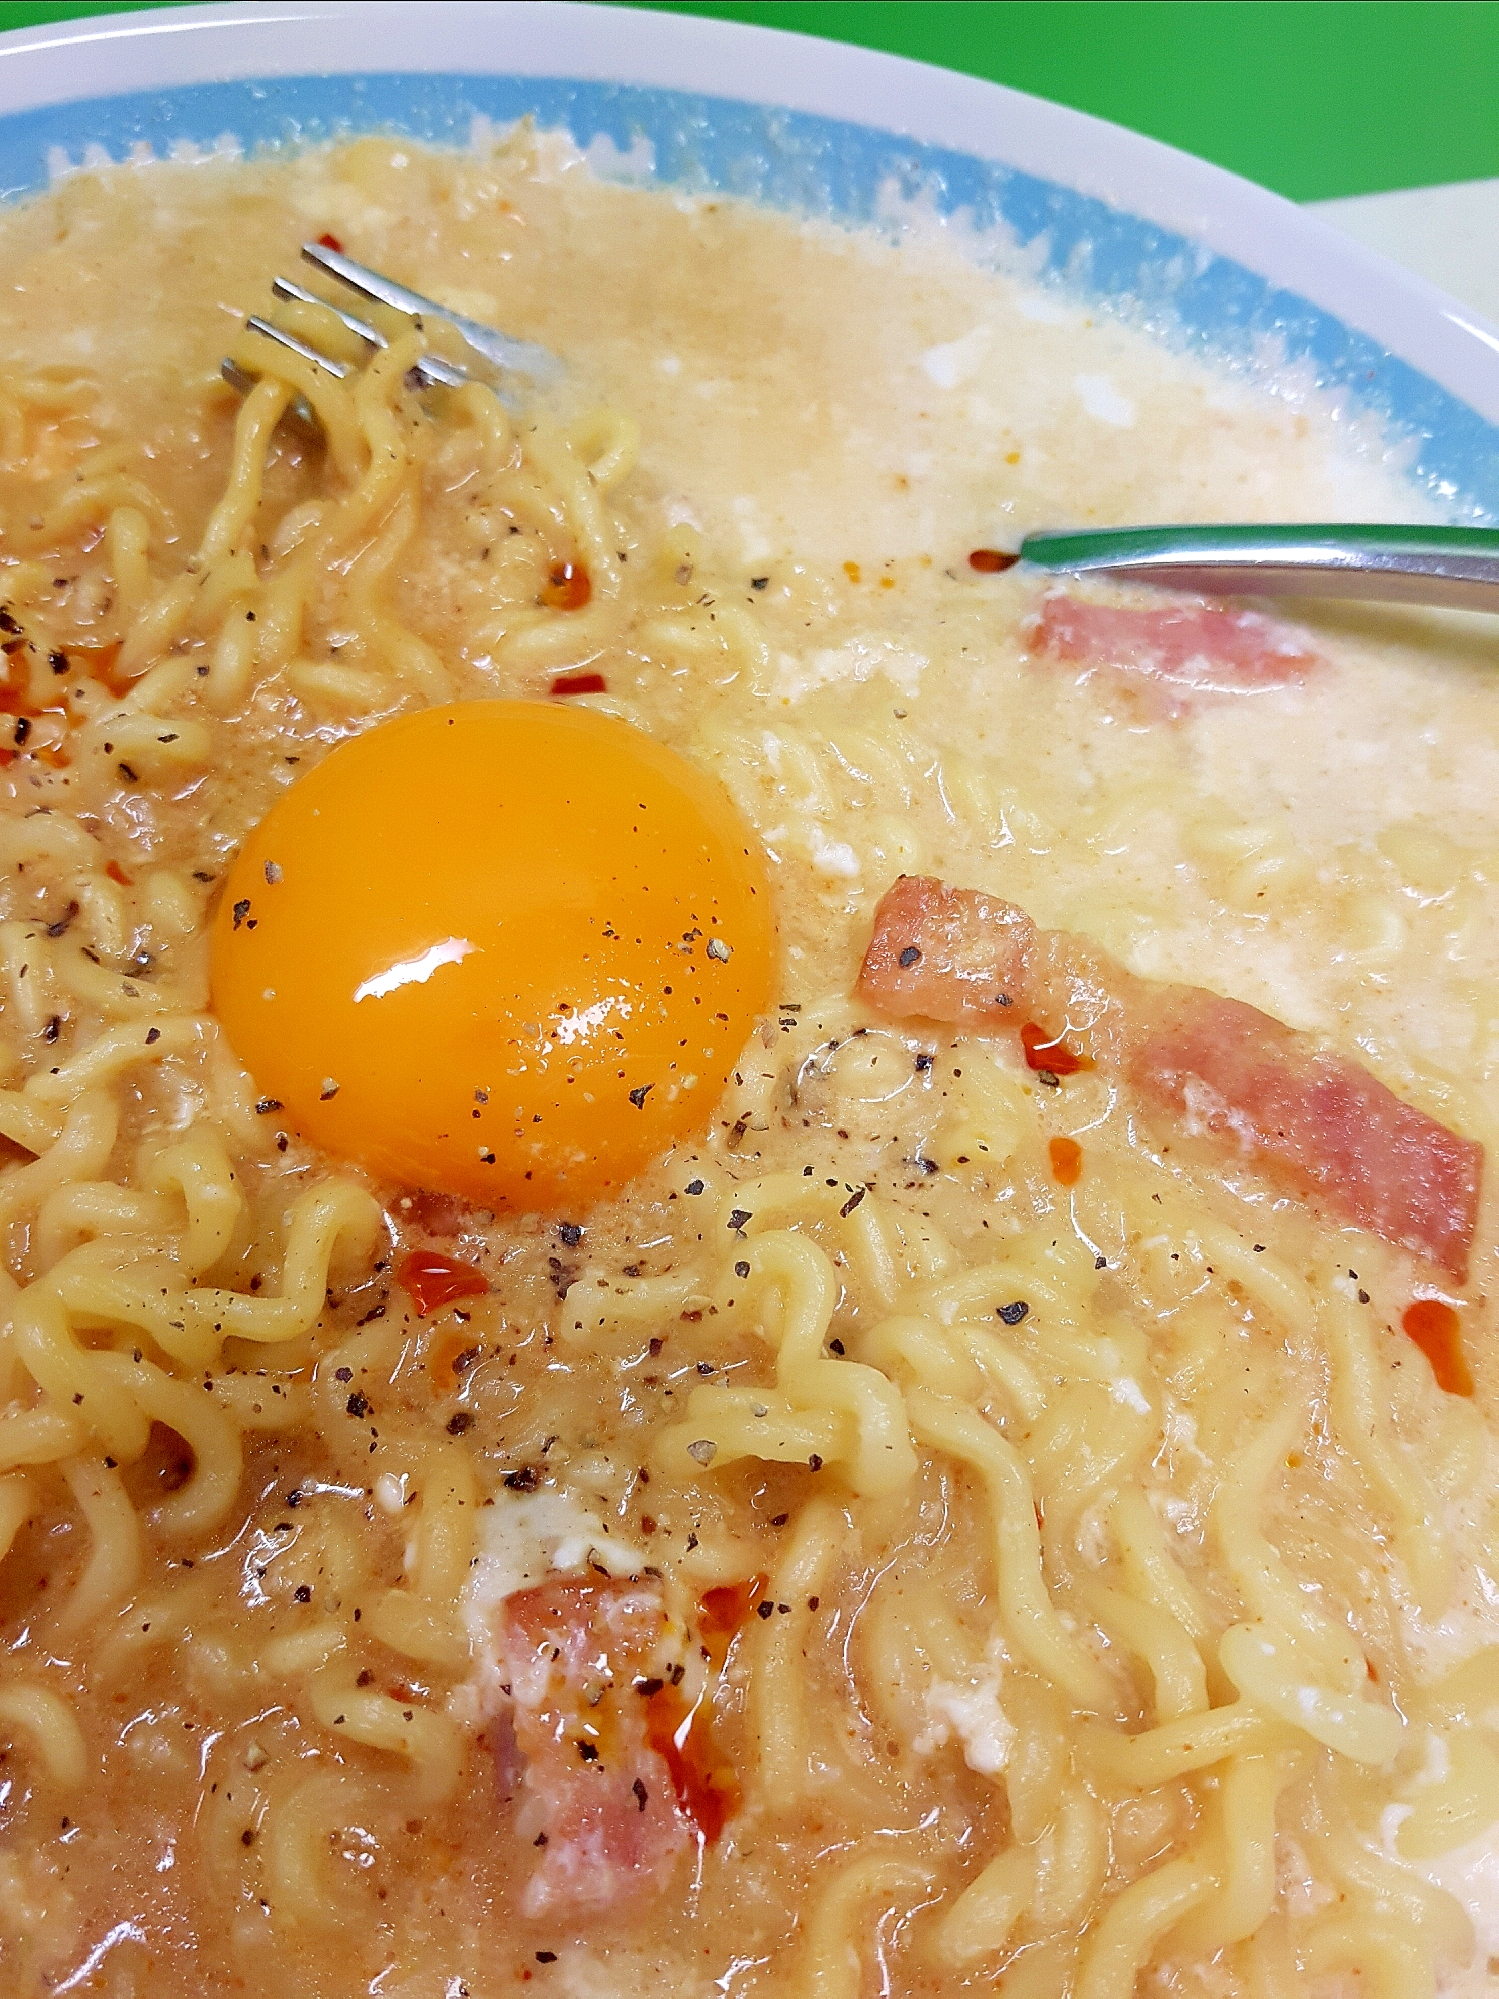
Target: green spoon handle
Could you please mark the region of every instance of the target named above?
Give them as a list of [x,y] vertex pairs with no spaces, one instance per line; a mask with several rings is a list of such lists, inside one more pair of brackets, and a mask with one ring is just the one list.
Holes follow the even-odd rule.
[[1499,530],[1401,525],[1244,524],[1240,525],[1130,527],[1088,532],[1031,534],[1020,546],[1020,559],[1034,567],[1071,574],[1092,574],[1214,594],[1372,599],[1499,613]]

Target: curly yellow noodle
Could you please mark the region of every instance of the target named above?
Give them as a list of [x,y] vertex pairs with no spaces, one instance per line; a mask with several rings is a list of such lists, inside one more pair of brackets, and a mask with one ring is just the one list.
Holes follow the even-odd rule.
[[[305,399],[324,434],[337,476],[350,483],[359,478],[365,467],[365,441],[348,387],[302,357],[248,327],[238,335],[228,350],[228,358],[253,375],[279,381]],[[423,350],[419,337],[412,347],[411,359]]]
[[345,718],[374,718],[395,707],[401,698],[397,685],[383,675],[355,667],[294,659],[286,669],[287,683],[297,697],[319,713]]
[[26,1096],[42,1107],[71,1105],[86,1092],[118,1081],[128,1069],[140,1063],[157,1063],[170,1056],[196,1055],[215,1034],[214,1025],[203,1018],[202,1017],[152,1018],[146,1025],[124,1024],[104,1029],[81,1053],[54,1071],[35,1075],[26,1084]]
[[132,619],[119,656],[118,669],[123,676],[134,677],[140,675],[168,650],[186,624],[191,614],[199,586],[194,576],[185,575],[162,587]]
[[1333,1362],[1330,1404],[1337,1436],[1363,1470],[1378,1500],[1394,1513],[1395,1541],[1418,1599],[1432,1614],[1444,1608],[1451,1588],[1450,1553],[1434,1515],[1433,1495],[1416,1462],[1395,1436],[1382,1397],[1382,1386],[1373,1355],[1369,1313],[1330,1286],[1318,1309],[1318,1329]]
[[1069,1693],[1079,1706],[1111,1713],[1117,1698],[1110,1674],[1062,1622],[1042,1576],[1040,1539],[1030,1477],[1020,1453],[978,1415],[920,1386],[906,1397],[913,1427],[919,1440],[971,1466],[982,1478],[990,1494],[993,1547],[1005,1633],[1018,1653]]
[[1411,1938],[1420,1938],[1428,1955],[1440,1954],[1459,1963],[1468,1963],[1474,1946],[1473,1925],[1465,1908],[1452,1894],[1389,1859],[1360,1836],[1360,1829],[1340,1793],[1345,1787],[1337,1771],[1324,1806],[1321,1827],[1306,1832],[1306,1850],[1348,1897],[1357,1897],[1372,1918],[1398,1926]]
[[567,1289],[558,1314],[558,1329],[563,1339],[607,1341],[621,1334],[636,1335],[672,1318],[690,1301],[700,1298],[706,1303],[707,1292],[697,1273],[687,1270],[621,1284],[597,1271],[585,1270]]
[[1079,1731],[1078,1748],[1083,1764],[1111,1786],[1138,1791],[1151,1790],[1192,1772],[1207,1769],[1233,1755],[1262,1753],[1288,1746],[1294,1738],[1289,1726],[1242,1699],[1224,1707],[1163,1723],[1135,1735],[1125,1735],[1097,1723],[1084,1723]]
[[[569,432],[569,442],[574,452],[583,462],[594,485],[605,494],[624,481],[635,467],[639,453],[641,438],[640,425],[627,413],[619,409],[599,408],[574,425]],[[460,392],[460,398],[487,396],[487,392],[474,385]],[[487,398],[497,411],[503,408],[490,394]]]
[[51,1465],[80,1451],[87,1439],[87,1428],[72,1413],[44,1407],[25,1410],[10,1409],[0,1419],[0,1471],[8,1471],[15,1467]]
[[1046,1393],[1038,1369],[1011,1345],[986,1329],[965,1324],[958,1329],[959,1337],[984,1378],[993,1385],[1027,1423],[1035,1423],[1045,1409]]
[[998,1854],[966,1888],[944,1916],[935,1943],[944,1961],[964,1969],[1000,1954],[1035,1894],[1038,1858],[1032,1849],[1015,1845]]
[[655,1448],[661,1466],[685,1474],[694,1463],[754,1456],[840,1466],[856,1491],[873,1496],[897,1490],[915,1476],[916,1462],[899,1396],[885,1376],[856,1362],[834,1360],[823,1353],[836,1295],[833,1269],[825,1254],[807,1239],[789,1231],[771,1231],[748,1244],[746,1274],[732,1279],[739,1296],[722,1304],[749,1316],[763,1296],[770,1300],[772,1321],[779,1319],[775,1390],[700,1387],[689,1396],[687,1421],[664,1430]]
[[85,1566],[59,1618],[59,1629],[76,1632],[119,1606],[132,1595],[142,1568],[143,1552],[138,1518],[117,1472],[97,1458],[66,1460],[59,1466],[81,1514],[92,1543]]
[[7,870],[18,870],[25,864],[49,863],[58,868],[93,865],[96,861],[98,850],[95,842],[70,815],[45,808],[20,817],[0,820],[0,865]]
[[46,1274],[64,1255],[84,1242],[108,1236],[131,1236],[154,1246],[174,1231],[180,1221],[180,1204],[165,1196],[135,1193],[109,1182],[76,1181],[61,1188],[43,1203],[31,1233],[32,1258],[40,1274]]
[[31,1163],[12,1166],[0,1175],[0,1222],[8,1222],[34,1213],[50,1193],[75,1180],[96,1178],[107,1164],[115,1146],[120,1111],[114,1098],[97,1089],[80,1094],[67,1112],[57,1138]]
[[1131,1999],[1138,1975],[1151,1958],[1158,1942],[1192,1909],[1207,1899],[1215,1887],[1214,1875],[1201,1859],[1190,1855],[1168,1863],[1133,1884],[1107,1906],[1096,1930],[1085,1943],[1075,1988],[1075,1999]]
[[803,1795],[825,1767],[819,1755],[818,1732],[810,1723],[804,1665],[811,1652],[817,1615],[808,1605],[826,1585],[850,1531],[846,1513],[829,1499],[817,1498],[803,1508],[795,1532],[771,1580],[774,1601],[788,1604],[788,1614],[766,1619],[761,1630],[752,1634],[753,1662],[749,1693],[750,1721],[760,1799],[765,1808],[777,1809],[782,1799]]
[[334,1619],[326,1619],[271,1639],[261,1649],[257,1663],[264,1672],[275,1678],[299,1680],[316,1673],[347,1646],[348,1634],[343,1625]]
[[1172,1935],[1172,1950],[1211,1957],[1229,1945],[1251,1938],[1273,1911],[1277,1898],[1276,1815],[1279,1795],[1297,1772],[1297,1758],[1288,1754],[1235,1757],[1219,1774],[1210,1803],[1210,1816],[1222,1855],[1215,1864],[1216,1891],[1178,1924]]
[[240,549],[262,496],[265,462],[273,434],[291,399],[291,385],[283,378],[272,374],[259,381],[242,402],[236,419],[233,452],[224,490],[201,537],[197,558],[203,565],[216,565]]
[[383,586],[414,533],[417,522],[416,500],[409,487],[397,500],[378,535],[361,552],[347,571],[347,604],[359,627],[361,651],[373,656],[374,664],[421,693],[430,702],[437,703],[452,697],[452,681],[433,647],[392,618],[385,607]]
[[[124,1237],[124,1263],[116,1265],[108,1238],[70,1250],[15,1300],[11,1335],[16,1351],[58,1412],[41,1409],[0,1421],[0,1457],[10,1464],[41,1461],[50,1441],[56,1459],[73,1455],[81,1429],[96,1435],[116,1462],[131,1463],[145,1451],[152,1422],[166,1424],[184,1438],[194,1454],[191,1475],[181,1487],[161,1500],[153,1516],[163,1531],[181,1537],[203,1532],[223,1519],[235,1500],[242,1468],[241,1425],[234,1414],[246,1391],[231,1378],[209,1388],[178,1379],[142,1353],[83,1347],[74,1335],[76,1325],[128,1328],[150,1336],[162,1351],[199,1367],[215,1359],[230,1336],[271,1344],[288,1342],[309,1331],[322,1310],[330,1263],[340,1245],[366,1255],[379,1221],[379,1208],[363,1190],[336,1183],[310,1189],[295,1204],[289,1221],[280,1298],[191,1287],[186,1280],[222,1255],[241,1205],[222,1145],[210,1132],[171,1148],[157,1160],[160,1184],[179,1188],[188,1214],[182,1262],[144,1263]],[[249,1427],[258,1427],[269,1403],[273,1423],[288,1420],[293,1404],[267,1394]],[[102,1493],[95,1504],[101,1524],[109,1499]],[[103,1587],[86,1575],[82,1588]]]
[[1432,1954],[1424,1942],[1389,1919],[1363,1914],[1322,1918],[1299,1940],[1297,1954],[1300,1972],[1303,1978],[1317,1979],[1330,1972],[1358,1973],[1360,1990],[1374,1995],[1374,1999],[1435,1999],[1437,1988]]
[[1202,1658],[1187,1633],[1175,1619],[1123,1591],[1096,1584],[1085,1589],[1085,1598],[1102,1629],[1118,1637],[1150,1670],[1153,1686],[1153,1704],[1157,1722],[1165,1722],[1207,1711],[1209,1698]]
[[107,517],[122,506],[145,517],[154,531],[164,539],[174,534],[176,523],[172,512],[156,491],[144,481],[117,471],[72,483],[64,495],[49,508],[45,527],[53,534],[66,533]]
[[[515,453],[514,428],[507,410],[493,390],[481,383],[470,382],[452,392],[452,407],[474,425],[482,440],[481,468],[486,474],[493,475],[508,467]],[[596,466],[594,475],[606,486],[613,482],[601,478]]]
[[[37,1035],[57,1008],[51,953],[36,929],[30,925],[14,921],[0,924],[0,964],[9,992],[9,1006],[19,1015],[21,1025],[28,1038]],[[6,1132],[23,1144],[27,1142],[20,1129]],[[27,1146],[32,1150],[41,1150],[41,1146]],[[5,1092],[7,1100],[14,1093]]]
[[1039,1873],[1031,1913],[1035,1926],[1044,1932],[1066,1932],[1093,1901],[1108,1871],[1109,1830],[1106,1815],[1090,1789],[1074,1780],[1063,1787],[1055,1816],[1035,1845]]
[[916,1861],[877,1851],[850,1860],[818,1899],[809,1919],[796,1990],[800,1999],[858,1999],[863,1976],[866,1910],[874,1906],[908,1906],[926,1891],[931,1879],[929,1870]]
[[435,1664],[460,1667],[470,1654],[469,1640],[456,1615],[460,1589],[468,1573],[474,1545],[477,1484],[467,1456],[451,1447],[430,1452],[426,1462],[411,1473],[419,1498],[405,1565],[409,1582],[386,1593],[367,1615],[371,1631],[396,1651]]
[[1418,1863],[1436,1858],[1481,1835],[1499,1816],[1499,1751],[1477,1731],[1465,1730],[1440,1736],[1443,1774],[1439,1780],[1428,1778],[1425,1771],[1405,1794],[1410,1801],[1396,1831],[1395,1848],[1403,1858]]
[[205,1124],[199,1123],[179,1142],[166,1148],[151,1160],[146,1175],[148,1186],[157,1193],[179,1192],[187,1212],[187,1234],[178,1251],[178,1260],[190,1276],[198,1279],[222,1259],[244,1214],[244,1200],[221,1136]]
[[30,1743],[50,1779],[65,1795],[79,1790],[90,1773],[91,1760],[80,1729],[67,1702],[50,1689],[21,1682],[0,1686],[0,1732],[14,1742],[18,1735]]
[[34,1486],[23,1474],[11,1473],[0,1478],[0,1562],[10,1549],[19,1531],[31,1515],[35,1504]]
[[153,595],[154,587],[147,559],[151,525],[137,508],[117,505],[110,511],[105,532],[105,559],[115,586],[117,608],[124,619],[133,621]]
[[463,1733],[450,1718],[428,1708],[399,1702],[383,1693],[316,1683],[309,1695],[312,1712],[323,1727],[345,1739],[410,1760],[417,1780],[414,1796],[421,1803],[437,1805],[455,1790],[463,1763]]
[[265,1846],[264,1874],[272,1920],[281,1925],[319,1929],[351,1928],[361,1920],[363,1898],[351,1901],[348,1890],[352,1883],[331,1876],[329,1861],[341,1829],[358,1823],[364,1802],[362,1788],[349,1772],[325,1767],[304,1778],[287,1796],[273,1799],[260,1835]]

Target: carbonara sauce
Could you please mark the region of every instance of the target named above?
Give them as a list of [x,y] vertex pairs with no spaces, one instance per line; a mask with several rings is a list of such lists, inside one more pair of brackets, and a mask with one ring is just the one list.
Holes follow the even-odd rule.
[[[1488,1145],[1498,1116],[1499,708],[1487,628],[1400,611],[1326,607],[1273,618],[1055,585],[993,560],[1033,527],[1149,520],[1409,518],[1421,505],[1377,431],[1295,378],[1235,379],[1021,278],[919,215],[882,236],[598,180],[566,145],[525,134],[462,157],[376,140],[294,158],[80,172],[2,219],[0,577],[8,673],[0,830],[0,1219],[6,1228],[0,1431],[0,1983],[9,1994],[565,1995],[1239,1995],[1483,1992],[1499,1951],[1499,1592],[1494,1569],[1493,1202],[1483,1193],[1467,1262],[1348,1209],[1346,1174],[1288,1193],[1269,1138],[1189,1078],[1179,1105],[1079,1053],[1089,1018],[946,1021],[857,982],[881,900],[902,875],[988,893],[1126,980],[1144,1012],[1183,986],[1244,1003],[1416,1130]],[[692,1139],[591,1210],[499,1217],[313,1151],[238,1064],[208,1005],[208,927],[233,853],[278,795],[344,737],[431,702],[491,695],[586,702],[633,722],[721,780],[769,852],[781,944],[777,1000]],[[315,237],[565,358],[566,384],[536,401],[422,388],[409,371],[435,326],[321,378],[241,329]],[[332,352],[338,332],[311,307],[284,321]],[[246,401],[218,378],[226,350],[262,383]],[[411,1256],[468,1287],[420,1290]]]

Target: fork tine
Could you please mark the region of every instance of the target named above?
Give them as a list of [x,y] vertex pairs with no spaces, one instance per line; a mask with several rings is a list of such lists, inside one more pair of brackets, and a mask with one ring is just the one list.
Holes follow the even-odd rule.
[[[252,316],[245,322],[248,327],[308,360],[337,379],[344,379],[350,371],[347,365],[332,359],[291,333],[258,316]],[[470,379],[462,369],[438,356],[421,355],[411,369],[422,387],[461,387]],[[221,374],[228,384],[245,395],[254,387],[256,378],[232,359],[226,358],[221,364]]]
[[[544,379],[561,373],[560,361],[544,349],[508,337],[416,293],[322,244],[304,244],[302,257],[333,279],[421,324],[423,314],[438,317],[453,325],[471,349],[496,366]],[[279,345],[335,379],[344,380],[351,372],[349,364],[330,358],[316,346],[257,314],[247,318],[246,327]],[[379,329],[282,275],[272,279],[273,294],[283,299],[326,307],[354,334],[378,350],[390,345]],[[460,388],[473,379],[463,367],[429,352],[418,357],[406,378],[414,386]],[[256,380],[250,371],[228,358],[220,366],[226,382],[246,394]],[[497,392],[508,402],[504,388]]]
[[415,362],[412,372],[416,374],[425,388],[437,385],[456,388],[465,385],[471,379],[462,368],[434,354],[424,354]]
[[[419,321],[423,312],[447,319],[454,317],[441,308],[348,258],[321,245],[304,245],[303,257],[358,292]],[[470,379],[462,368],[433,354],[422,355],[412,369],[424,386],[460,387]],[[277,284],[287,284],[286,295],[312,299],[314,295],[279,279]],[[357,331],[364,331],[363,323],[340,311],[339,317]],[[371,328],[368,333],[383,348],[388,343]]]
[[437,354],[426,354],[411,366],[412,372],[424,388],[461,388],[473,378]]
[[300,356],[336,379],[343,380],[349,373],[348,365],[330,358],[300,338],[257,315],[251,315],[246,322],[247,328],[258,333]]
[[349,330],[372,346],[383,350],[388,344],[386,338],[378,329],[293,281],[279,275],[272,280],[272,290],[275,295],[290,300],[323,307],[334,314]]
[[304,260],[366,297],[419,320],[424,315],[440,317],[453,326],[474,351],[497,367],[530,376],[539,381],[557,378],[562,372],[561,362],[547,350],[532,343],[516,340],[417,293],[343,254],[319,243],[305,243],[301,249]]
[[301,252],[303,259],[365,297],[414,318],[426,313],[449,317],[444,308],[338,251],[318,243],[304,243]]

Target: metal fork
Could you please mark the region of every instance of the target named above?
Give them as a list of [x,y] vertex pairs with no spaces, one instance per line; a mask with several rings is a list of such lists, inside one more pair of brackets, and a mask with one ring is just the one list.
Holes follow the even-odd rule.
[[[525,376],[539,386],[558,379],[564,370],[560,360],[543,347],[513,338],[423,296],[326,245],[314,242],[302,245],[302,259],[357,294],[399,312],[420,326],[425,317],[439,317],[454,328],[474,355],[492,371]],[[246,326],[338,380],[348,377],[353,365],[327,355],[306,340],[257,314],[248,316]],[[278,275],[271,286],[277,297],[325,307],[373,350],[386,348],[388,340],[378,328],[292,280]],[[433,354],[423,354],[412,369],[423,387],[457,387],[474,378],[469,370]],[[243,394],[255,385],[253,376],[227,356],[220,366],[225,379]],[[303,406],[301,414],[310,420],[312,414]]]
[[[1014,555],[986,549],[977,568],[1001,569],[1018,560],[1039,569],[1213,593],[1360,598],[1499,612],[1499,529],[1358,524],[1180,525],[1031,534]],[[539,386],[555,381],[565,372],[558,358],[539,345],[512,338],[401,285],[323,243],[303,244],[302,259],[358,295],[420,323],[431,316],[450,324],[488,373],[525,376]],[[289,279],[277,276],[271,289],[283,299],[324,306],[373,350],[389,345],[381,330]],[[339,380],[352,368],[257,314],[249,316],[246,326]],[[421,386],[459,386],[474,377],[468,370],[437,355],[424,354],[412,368]],[[221,372],[242,393],[253,387],[253,376],[226,357]],[[291,407],[308,424],[316,421],[300,396]],[[496,392],[510,399],[502,381]]]

